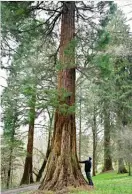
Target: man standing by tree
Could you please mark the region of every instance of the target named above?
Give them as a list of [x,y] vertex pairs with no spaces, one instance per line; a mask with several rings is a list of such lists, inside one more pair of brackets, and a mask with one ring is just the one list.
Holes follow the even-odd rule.
[[92,180],[91,173],[91,169],[92,163],[91,162],[92,158],[90,156],[89,159],[84,161],[79,161],[79,163],[85,163],[85,170],[86,176],[89,182],[89,185],[94,185]]

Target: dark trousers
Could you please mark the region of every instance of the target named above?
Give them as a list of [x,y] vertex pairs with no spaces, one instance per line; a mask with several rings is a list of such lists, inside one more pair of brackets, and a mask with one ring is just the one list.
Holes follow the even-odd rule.
[[89,182],[89,185],[93,185],[92,176],[91,178],[91,173],[89,172],[85,172],[86,174],[86,176]]

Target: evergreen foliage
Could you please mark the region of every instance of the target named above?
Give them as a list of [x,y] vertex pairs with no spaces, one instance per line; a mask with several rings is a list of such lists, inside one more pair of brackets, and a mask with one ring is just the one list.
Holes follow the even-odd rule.
[[[92,143],[95,149],[95,167],[99,166],[100,170],[104,166],[101,164],[104,158],[102,150],[105,126],[105,121],[109,124],[110,138],[110,154],[113,161],[121,159],[127,163],[126,164],[129,168],[129,174],[131,174],[130,170],[132,163],[131,149],[132,149],[131,139],[132,135],[131,131],[132,121],[132,105],[131,101],[132,91],[132,38],[130,32],[130,28],[126,23],[126,19],[122,11],[118,9],[117,5],[110,1],[94,3],[90,2],[86,3],[82,2],[76,2],[76,33],[73,39],[64,50],[64,54],[67,59],[67,63],[63,64],[59,61],[58,51],[60,50],[59,39],[59,28],[64,2],[27,2],[2,2],[2,19],[2,69],[6,71],[7,75],[7,86],[3,89],[2,96],[2,120],[3,124],[2,147],[2,187],[10,187],[14,184],[18,184],[14,169],[19,168],[19,163],[26,155],[25,142],[21,128],[26,127],[26,129],[34,118],[35,123],[44,115],[46,110],[48,112],[58,109],[63,116],[76,113],[77,131],[77,140],[82,142],[77,144],[81,147],[81,151],[80,156],[85,157],[93,154]],[[62,87],[58,94],[57,85],[57,74],[61,71],[76,68],[76,103],[70,106],[65,101],[73,94]],[[33,171],[37,174],[39,170],[35,163]],[[31,110],[34,105],[35,113],[33,114]],[[71,59],[75,57],[75,64]],[[86,144],[90,147],[86,150]],[[50,131],[52,127],[50,122],[50,127]]]

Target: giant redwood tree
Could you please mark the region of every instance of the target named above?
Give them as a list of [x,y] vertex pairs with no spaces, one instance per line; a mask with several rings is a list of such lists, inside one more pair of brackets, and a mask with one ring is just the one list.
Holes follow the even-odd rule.
[[[54,4],[53,2],[39,1],[35,3],[29,2],[7,2],[7,4],[4,4],[4,9],[3,13],[5,13],[4,19],[5,18],[4,24],[2,27],[5,38],[5,34],[10,37],[11,35],[16,41],[22,45],[22,41],[26,39],[27,46],[31,39],[27,40],[27,33],[30,38],[35,37],[35,38],[43,32],[43,37],[47,37],[47,35],[54,35],[56,32],[56,27],[54,31],[54,27],[61,15],[62,18],[61,21],[61,36],[59,50],[59,61],[58,68],[59,66],[58,79],[58,105],[56,109],[54,125],[54,131],[51,150],[46,166],[44,178],[40,187],[41,190],[46,189],[60,189],[66,186],[72,185],[76,187],[76,186],[85,185],[86,183],[81,173],[80,168],[78,162],[76,150],[76,138],[75,115],[74,109],[75,107],[75,48],[75,8],[76,10],[76,18],[80,21],[80,19],[84,21],[86,26],[92,27],[96,30],[95,26],[97,27],[92,20],[92,16],[87,13],[91,10],[94,15],[94,6],[92,1],[87,4],[83,2],[75,2],[77,3],[71,1],[67,2],[59,2]],[[32,161],[33,139],[34,130],[35,110],[35,101],[36,100],[32,99],[33,104],[31,104],[30,109],[29,132],[28,136],[27,155],[25,163],[24,172],[21,184],[31,182],[33,181],[32,174]],[[41,16],[49,15],[48,19],[43,22],[38,20],[38,16],[35,20],[35,17],[39,11],[43,11],[42,12]],[[95,12],[98,9],[99,12],[103,13],[102,10],[105,5],[105,2],[100,1],[95,8]],[[26,26],[28,22],[31,26]],[[80,24],[82,22],[77,22]],[[34,70],[37,71],[37,68]]]
[[68,1],[70,2],[63,2],[63,6],[61,24],[61,30],[60,49],[59,53],[60,69],[58,73],[58,94],[59,106],[56,108],[54,126],[54,131],[52,145],[52,149],[47,162],[44,178],[39,189],[44,190],[59,190],[65,187],[72,186],[76,187],[81,185],[85,185],[86,183],[81,172],[78,161],[77,157],[76,148],[76,135],[75,116],[75,112],[71,111],[75,105],[75,61],[74,57],[75,49],[75,43],[74,39],[75,33],[75,2]]

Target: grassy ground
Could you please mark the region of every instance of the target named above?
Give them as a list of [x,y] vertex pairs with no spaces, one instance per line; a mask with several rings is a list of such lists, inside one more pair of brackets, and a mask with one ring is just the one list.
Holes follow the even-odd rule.
[[132,194],[132,175],[131,177],[126,174],[121,175],[116,173],[105,173],[98,175],[94,177],[93,176],[93,181],[95,185],[95,189],[91,191],[87,192],[75,192],[78,194],[88,194],[86,193],[93,194]]
[[[93,176],[93,181],[95,186],[94,189],[88,190],[90,191],[86,191],[75,189],[71,189],[71,192],[68,194],[132,194],[132,175],[131,177],[126,174],[121,175],[114,172],[109,172],[111,173],[103,173],[98,175],[94,177]],[[49,192],[49,194],[52,194],[52,192]],[[22,193],[25,194],[30,194],[28,193]],[[36,194],[37,194],[37,192],[35,192]],[[39,191],[38,193],[39,194]]]

